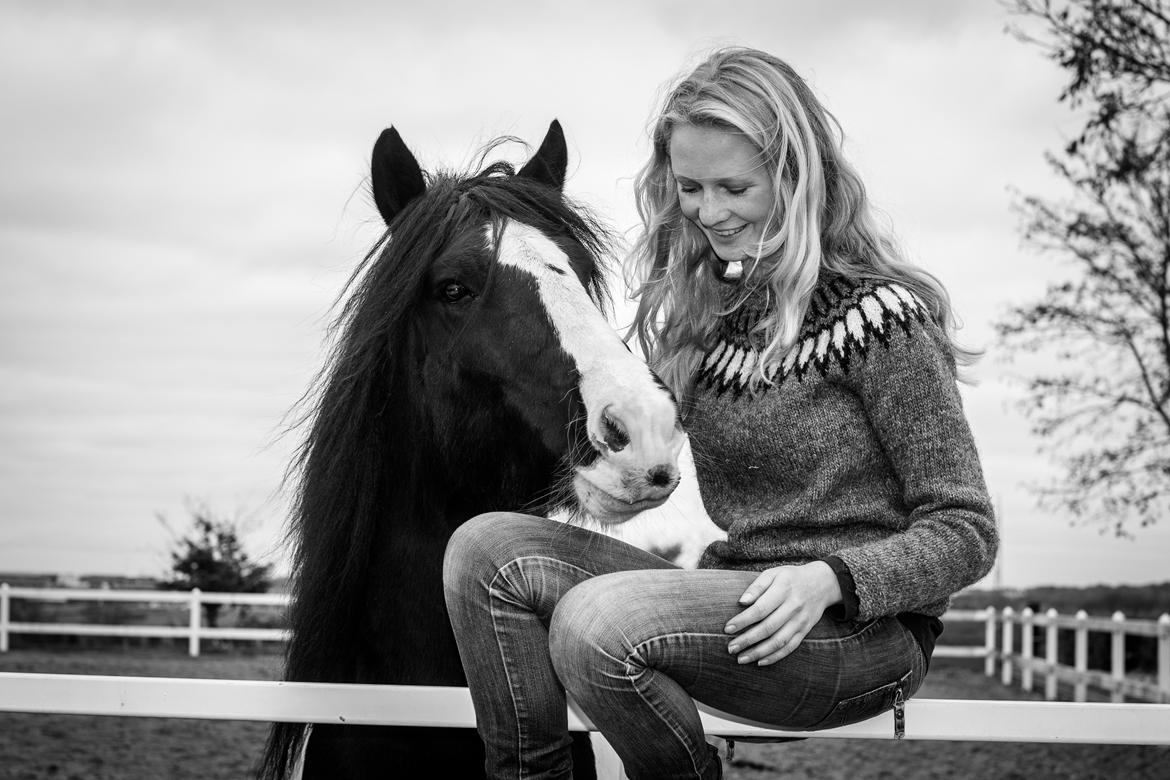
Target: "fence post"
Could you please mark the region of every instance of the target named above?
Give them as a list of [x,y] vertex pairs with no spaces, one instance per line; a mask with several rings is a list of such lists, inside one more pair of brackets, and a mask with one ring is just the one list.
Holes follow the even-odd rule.
[[197,587],[191,590],[189,606],[190,611],[189,620],[189,656],[194,657],[198,657],[200,652],[200,639],[199,635],[201,626],[201,605],[200,600],[201,590]]
[[995,660],[996,612],[993,607],[988,606],[985,612],[986,616],[985,631],[985,675],[990,677],[994,675],[995,669]]
[[1047,669],[1045,684],[1045,698],[1049,701],[1057,700],[1058,684],[1057,668],[1058,660],[1058,628],[1057,624],[1058,614],[1056,608],[1049,608],[1045,614],[1047,620],[1045,645]]
[[1011,684],[1012,678],[1013,666],[1014,614],[1013,608],[1009,606],[1003,608],[1002,613],[1003,620],[1001,681],[1005,686]]
[[1164,701],[1170,702],[1170,614],[1163,612],[1158,621],[1157,660],[1158,675],[1157,680]]
[[1111,692],[1111,701],[1120,703],[1125,701],[1122,685],[1125,677],[1125,615],[1120,611],[1115,611],[1112,616],[1115,626],[1112,632],[1111,641],[1111,675],[1115,686]]
[[1033,671],[1032,664],[1034,647],[1033,626],[1034,612],[1030,607],[1026,607],[1021,614],[1021,685],[1024,691],[1031,691],[1033,687]]
[[7,582],[0,584],[0,652],[8,652],[9,648],[10,597],[10,588]]
[[1088,649],[1088,632],[1086,624],[1088,616],[1086,611],[1082,609],[1076,613],[1075,618],[1078,624],[1075,629],[1074,660],[1076,675],[1074,686],[1074,701],[1080,703],[1087,702],[1087,682],[1086,678]]

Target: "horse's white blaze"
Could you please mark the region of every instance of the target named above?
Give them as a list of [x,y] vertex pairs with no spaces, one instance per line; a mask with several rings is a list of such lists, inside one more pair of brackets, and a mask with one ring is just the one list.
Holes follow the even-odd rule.
[[[601,446],[603,456],[588,468],[579,470],[577,487],[586,509],[601,519],[619,519],[644,506],[625,507],[613,504],[612,498],[634,505],[660,503],[670,491],[648,484],[646,471],[661,464],[676,467],[684,437],[677,424],[677,415],[667,393],[660,387],[645,364],[628,349],[585,292],[565,253],[554,241],[528,225],[509,220],[501,232],[497,251],[500,264],[524,272],[535,280],[540,298],[556,332],[562,349],[572,358],[581,376],[580,391],[587,410],[589,435],[595,442],[604,443],[603,415],[608,414],[625,424],[631,443],[618,453]],[[600,490],[608,495],[599,495],[591,491]]]

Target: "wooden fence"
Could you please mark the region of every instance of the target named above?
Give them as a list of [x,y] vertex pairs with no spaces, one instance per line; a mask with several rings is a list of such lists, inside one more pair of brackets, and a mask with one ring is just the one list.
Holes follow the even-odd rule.
[[[1045,674],[1048,698],[1055,698],[1057,680],[1073,682],[1079,702],[997,701],[913,699],[905,704],[903,723],[896,722],[892,711],[853,725],[816,732],[788,732],[699,706],[707,733],[730,738],[801,737],[1104,743],[1170,745],[1170,703],[1133,704],[1120,701],[1126,694],[1170,702],[1170,615],[1155,621],[1132,621],[1118,615],[1106,620],[1083,615],[1065,619],[1051,611],[1042,616],[989,609],[947,612],[945,620],[984,622],[984,645],[964,647],[939,645],[935,657],[984,658],[986,674],[993,675],[999,661],[1002,681],[1009,685],[1018,669],[1023,686],[1030,689],[1035,672]],[[398,686],[14,673],[0,673],[0,711],[43,713],[382,725],[474,727],[475,719],[467,688]],[[286,641],[284,629],[203,627],[202,606],[207,603],[286,606],[287,595],[15,588],[0,583],[0,651],[8,650],[10,634],[40,634],[187,638],[189,654],[198,656],[201,639]],[[185,604],[189,611],[187,626],[144,626],[11,622],[11,599],[114,601]],[[1158,665],[1157,686],[1127,678],[1123,660],[1125,635],[1156,636]],[[1113,637],[1113,666],[1108,674],[1087,669],[1087,636],[1090,631],[1108,631]],[[599,779],[619,780],[625,776],[613,750],[595,734]],[[1076,664],[1071,669],[1056,664],[1057,633],[1061,627],[1075,631]],[[1083,703],[1082,685],[1104,685],[1118,701],[1114,703]],[[1045,629],[1046,660],[1031,657],[1035,628]],[[573,730],[595,730],[589,720],[570,705],[569,724]],[[1015,653],[1015,627],[1021,628],[1021,652]]]
[[[994,675],[996,661],[1000,662],[1000,678],[1004,685],[1011,685],[1016,677],[1024,690],[1033,691],[1037,676],[1043,677],[1045,699],[1058,699],[1058,683],[1063,682],[1072,685],[1074,702],[1086,702],[1090,687],[1109,692],[1112,702],[1122,702],[1131,697],[1153,702],[1170,703],[1170,614],[1162,614],[1158,620],[1134,620],[1117,611],[1109,618],[1091,617],[1082,609],[1073,616],[1061,615],[1053,608],[1039,615],[1029,608],[1017,613],[1009,606],[997,614],[994,610],[987,609],[987,644],[993,646],[998,622],[1000,641],[998,651],[987,655],[984,669],[989,676]],[[1155,639],[1156,674],[1145,677],[1134,677],[1126,667],[1126,636],[1143,636]],[[1110,635],[1109,666],[1108,671],[1089,669],[1089,636],[1092,631]],[[1072,667],[1058,663],[1061,629],[1073,631],[1074,663]],[[1044,658],[1035,656],[1037,644],[1042,644]],[[1018,626],[1019,647],[1015,646]]]
[[[0,652],[7,652],[12,634],[77,636],[187,638],[189,656],[199,656],[202,640],[232,640],[287,641],[289,633],[286,629],[203,626],[202,606],[209,604],[251,606],[287,607],[289,595],[277,593],[252,594],[238,593],[204,593],[197,588],[190,591],[177,591],[11,587],[6,583],[0,583]],[[45,602],[85,601],[92,602],[124,602],[184,605],[188,613],[186,625],[119,625],[88,623],[16,622],[11,621],[11,602],[14,598]]]
[[[966,646],[940,644],[935,651],[935,658],[982,658],[987,676],[997,675],[1006,686],[1018,681],[1023,690],[1032,691],[1042,677],[1045,698],[1057,700],[1059,682],[1071,685],[1073,701],[1086,702],[1090,688],[1106,691],[1113,702],[1123,702],[1128,697],[1170,704],[1170,614],[1164,614],[1157,620],[1128,619],[1119,611],[1108,618],[1088,616],[1083,610],[1070,617],[1051,609],[1039,615],[1028,608],[1019,613],[1008,607],[1001,610],[951,610],[943,617],[946,623],[978,622],[985,625],[983,644]],[[203,625],[203,606],[209,604],[287,608],[288,594],[202,593],[198,588],[187,592],[142,590],[78,589],[11,587],[5,583],[0,584],[0,653],[9,650],[11,634],[40,635],[170,638],[187,640],[189,655],[199,656],[202,640],[288,641],[288,630],[280,628],[212,627]],[[11,601],[15,599],[48,602],[85,601],[183,605],[188,615],[185,625],[128,625],[11,621]],[[1156,643],[1156,673],[1139,674],[1125,668],[1126,636],[1152,637]],[[1088,668],[1089,633],[1100,632],[1110,635],[1110,664],[1108,670]],[[1073,633],[1074,661],[1072,665],[1058,663],[1061,630]]]

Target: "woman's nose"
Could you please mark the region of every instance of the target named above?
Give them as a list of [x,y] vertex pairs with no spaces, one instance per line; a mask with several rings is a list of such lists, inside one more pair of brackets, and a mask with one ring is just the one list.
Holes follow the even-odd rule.
[[704,195],[700,202],[698,214],[700,223],[706,227],[712,227],[717,225],[726,220],[729,215],[728,210],[722,200],[716,196],[708,195]]

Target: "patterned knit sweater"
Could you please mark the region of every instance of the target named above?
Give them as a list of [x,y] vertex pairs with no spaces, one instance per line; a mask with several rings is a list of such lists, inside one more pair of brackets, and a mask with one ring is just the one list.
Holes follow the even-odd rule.
[[796,343],[772,381],[753,394],[746,387],[763,340],[750,329],[759,321],[765,300],[760,289],[723,321],[716,346],[704,357],[685,422],[692,444],[702,497],[709,515],[729,536],[706,549],[699,567],[757,570],[837,556],[846,564],[854,582],[860,619],[908,612],[936,616],[946,611],[950,595],[984,576],[994,561],[997,537],[991,504],[956,384],[954,360],[941,331],[917,296],[898,284],[821,276]]

